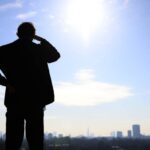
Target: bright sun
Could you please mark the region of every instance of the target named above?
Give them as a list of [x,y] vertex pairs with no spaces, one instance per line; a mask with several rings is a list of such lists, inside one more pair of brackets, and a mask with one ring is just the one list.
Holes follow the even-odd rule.
[[88,40],[92,33],[96,31],[96,30],[99,26],[102,21],[103,21],[105,17],[105,13],[103,5],[102,0],[71,0],[71,1],[68,6],[67,11],[67,24],[77,32],[78,32],[82,35],[85,40]]

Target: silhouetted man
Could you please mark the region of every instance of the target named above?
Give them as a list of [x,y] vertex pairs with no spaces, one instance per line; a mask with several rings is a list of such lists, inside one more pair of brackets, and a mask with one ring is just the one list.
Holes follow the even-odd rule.
[[[43,120],[43,108],[48,104],[52,103],[54,100],[54,93],[52,84],[49,72],[47,63],[53,62],[59,59],[60,55],[54,47],[46,40],[40,37],[35,35],[35,29],[31,22],[23,22],[18,28],[17,34],[19,38],[15,41],[9,44],[0,47],[0,68],[4,75],[4,76],[0,75],[0,84],[6,86],[5,101],[5,106],[7,107],[6,120],[6,150],[19,150],[22,143],[24,132],[24,125],[26,128],[26,135],[30,150],[43,150],[43,141],[44,135]],[[40,44],[36,44],[31,41],[34,39],[40,41]]]

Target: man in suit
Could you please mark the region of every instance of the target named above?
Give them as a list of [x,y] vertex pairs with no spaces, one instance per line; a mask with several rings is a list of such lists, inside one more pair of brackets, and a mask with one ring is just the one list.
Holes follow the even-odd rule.
[[[54,93],[49,71],[48,68],[48,64],[58,60],[60,56],[59,52],[46,40],[36,35],[35,34],[35,28],[32,23],[28,22],[24,22],[19,26],[17,31],[18,39],[15,41],[6,45],[0,47],[0,69],[4,75],[3,77],[0,73],[0,85],[6,86],[5,101],[5,105],[7,109],[6,116],[6,140],[5,144],[6,146],[6,150],[18,150],[21,146],[23,138],[24,132],[24,126],[26,129],[26,136],[29,146],[30,150],[43,150],[43,146],[44,130],[43,125],[44,107],[54,101]],[[32,42],[33,39],[37,40],[41,43],[39,44]]]

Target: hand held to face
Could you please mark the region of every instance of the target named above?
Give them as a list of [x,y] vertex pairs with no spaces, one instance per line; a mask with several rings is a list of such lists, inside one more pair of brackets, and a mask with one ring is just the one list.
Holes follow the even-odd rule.
[[40,41],[40,42],[44,40],[45,39],[37,35],[35,35],[34,38],[35,40]]

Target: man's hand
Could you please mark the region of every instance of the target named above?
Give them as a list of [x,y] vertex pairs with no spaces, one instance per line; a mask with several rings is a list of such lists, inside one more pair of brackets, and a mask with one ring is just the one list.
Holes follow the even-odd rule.
[[37,35],[35,35],[34,38],[36,40],[41,42],[41,41],[45,40],[45,39]]
[[51,45],[47,40],[37,35],[36,36],[35,34],[34,39],[41,42],[41,44],[46,46],[47,44],[48,46]]

